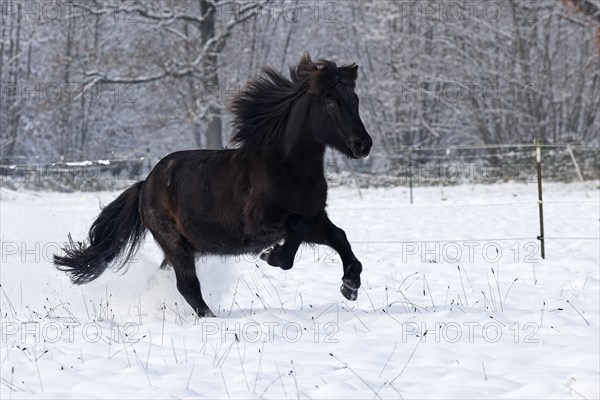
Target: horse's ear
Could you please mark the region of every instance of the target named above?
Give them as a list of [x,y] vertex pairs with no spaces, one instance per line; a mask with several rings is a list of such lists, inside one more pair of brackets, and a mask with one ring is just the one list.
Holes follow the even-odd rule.
[[354,64],[341,67],[339,71],[340,77],[340,81],[344,84],[348,85],[354,89],[355,87],[355,82],[358,76],[358,65]]
[[299,78],[304,79],[309,79],[310,75],[316,70],[316,66],[311,59],[309,53],[305,52],[302,57],[297,67],[296,68],[296,72]]
[[310,55],[308,52],[304,52],[299,63],[299,67],[304,66],[314,66],[314,64],[311,59]]
[[324,60],[320,60],[317,62],[310,61],[310,64],[305,63],[307,55],[306,53],[297,68],[297,74],[301,79],[305,81],[307,85],[308,93],[315,96],[320,96],[329,88],[336,84],[338,71],[334,62]]
[[358,75],[358,65],[353,63],[353,64],[348,67],[348,69],[351,79],[355,81],[357,79]]
[[308,53],[304,53],[298,65],[295,70],[291,70],[291,76],[293,81],[306,81],[309,94],[318,96],[322,95],[340,82],[354,88],[358,73],[357,74],[358,67],[356,63],[338,68],[334,62],[322,59],[316,62],[312,61]]

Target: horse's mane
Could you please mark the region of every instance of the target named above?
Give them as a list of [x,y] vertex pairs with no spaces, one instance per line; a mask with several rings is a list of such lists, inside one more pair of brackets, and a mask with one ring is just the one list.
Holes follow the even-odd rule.
[[339,84],[349,85],[354,90],[358,67],[354,64],[338,67],[334,62],[326,60],[312,61],[309,55],[305,53],[300,62],[295,68],[290,68],[290,80],[273,68],[268,66],[261,69],[262,74],[250,79],[239,95],[230,103],[230,110],[233,115],[233,122],[234,132],[231,139],[231,143],[238,144],[242,148],[263,148],[272,144],[286,127],[292,107],[296,100],[305,92],[318,96],[325,94]]

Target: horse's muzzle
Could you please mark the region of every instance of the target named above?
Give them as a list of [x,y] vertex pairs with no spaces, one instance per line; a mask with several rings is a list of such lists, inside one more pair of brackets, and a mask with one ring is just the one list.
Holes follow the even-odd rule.
[[354,158],[359,159],[363,159],[368,157],[371,148],[373,143],[371,138],[368,134],[362,137],[353,137],[349,140],[347,144]]

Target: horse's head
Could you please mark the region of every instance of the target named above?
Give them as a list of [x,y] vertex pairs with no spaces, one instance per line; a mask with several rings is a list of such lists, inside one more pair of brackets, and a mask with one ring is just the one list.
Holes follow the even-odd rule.
[[366,130],[359,115],[359,99],[354,91],[358,68],[356,64],[337,67],[335,63],[326,60],[312,61],[306,53],[292,75],[307,82],[307,91],[312,100],[311,114],[309,117],[313,131],[314,139],[319,143],[333,147],[349,157],[360,159],[368,156],[373,143],[372,139]]

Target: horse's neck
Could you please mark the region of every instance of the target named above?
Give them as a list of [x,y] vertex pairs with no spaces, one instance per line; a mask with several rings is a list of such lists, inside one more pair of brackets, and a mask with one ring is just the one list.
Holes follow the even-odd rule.
[[309,123],[309,116],[311,111],[309,105],[309,100],[306,93],[298,99],[292,111],[293,115],[288,119],[282,139],[280,149],[284,162],[296,165],[300,168],[304,167],[309,171],[322,171],[324,162],[325,146],[314,141],[312,129]]

